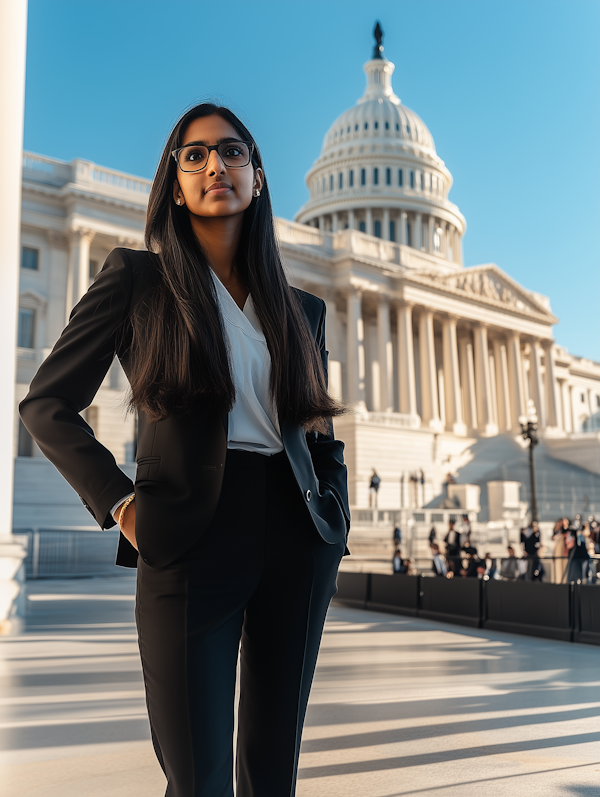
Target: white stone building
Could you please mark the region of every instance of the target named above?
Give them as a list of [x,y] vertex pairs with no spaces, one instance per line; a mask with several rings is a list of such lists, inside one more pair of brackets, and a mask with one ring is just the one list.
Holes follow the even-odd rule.
[[[470,482],[513,457],[520,430],[518,419],[534,404],[539,419],[546,460],[559,458],[593,474],[600,474],[600,363],[572,356],[553,341],[554,318],[548,298],[525,289],[494,263],[464,267],[461,248],[467,222],[448,196],[453,181],[424,122],[401,102],[392,90],[393,63],[378,57],[366,63],[367,89],[356,105],[341,115],[326,134],[322,150],[306,178],[311,197],[293,221],[277,220],[281,247],[292,283],[326,299],[331,391],[352,405],[354,412],[336,421],[337,436],[345,440],[352,506],[368,507],[368,480],[374,467],[382,478],[379,507],[398,508],[427,503],[442,493],[444,480],[450,471]],[[23,167],[22,248],[18,352],[17,401],[27,393],[29,381],[63,329],[73,306],[84,292],[110,250],[117,246],[143,248],[144,216],[151,182],[81,160],[68,163],[26,152]],[[15,527],[90,524],[90,518],[20,425],[16,440]],[[85,417],[122,466],[133,474],[135,443],[134,419],[123,412],[124,375],[116,360]],[[587,506],[600,510],[600,495],[592,494]],[[416,486],[415,473],[422,473],[425,485]]]

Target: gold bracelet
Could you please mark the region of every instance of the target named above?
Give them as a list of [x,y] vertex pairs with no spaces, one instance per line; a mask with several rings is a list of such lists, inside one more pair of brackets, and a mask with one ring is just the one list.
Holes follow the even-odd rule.
[[121,531],[123,531],[122,521],[126,510],[129,505],[135,498],[135,494],[133,494],[127,498],[122,507],[119,514],[119,518],[118,523]]

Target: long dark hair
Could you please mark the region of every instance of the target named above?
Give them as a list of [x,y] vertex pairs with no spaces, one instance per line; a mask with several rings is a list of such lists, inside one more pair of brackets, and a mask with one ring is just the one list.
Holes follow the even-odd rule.
[[[171,151],[183,145],[183,134],[190,122],[197,118],[217,114],[232,125],[242,140],[254,142],[252,161],[254,169],[263,168],[260,153],[250,132],[228,108],[211,103],[203,103],[188,110],[175,125],[165,145],[150,192],[145,234],[146,249],[155,254],[156,278],[153,287],[132,311],[132,360],[130,406],[144,411],[151,422],[161,420],[172,414],[185,415],[196,410],[227,412],[233,408],[235,394],[215,291],[207,259],[192,229],[187,209],[174,204],[172,188],[178,172]],[[271,356],[270,393],[279,418],[301,424],[308,431],[328,432],[330,418],[347,411],[327,393],[322,363],[299,300],[287,281],[275,235],[272,207],[266,178],[259,197],[254,197],[244,216],[236,267],[251,295]]]

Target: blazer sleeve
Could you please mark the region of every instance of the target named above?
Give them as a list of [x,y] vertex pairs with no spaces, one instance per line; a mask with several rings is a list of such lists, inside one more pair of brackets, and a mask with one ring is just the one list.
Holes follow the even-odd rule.
[[[347,530],[350,526],[350,517],[347,480],[347,470],[343,458],[344,442],[335,439],[333,423],[330,418],[328,424],[329,430],[327,434],[308,432],[306,438],[315,473],[320,482],[326,483],[334,493],[344,512]],[[315,339],[322,361],[326,384],[328,387],[328,352],[325,347],[325,328],[326,306],[324,301]]]
[[93,431],[80,414],[93,400],[112,363],[129,310],[132,293],[132,272],[126,253],[116,248],[109,256],[92,285],[71,313],[69,322],[50,354],[39,368],[19,409],[22,421],[44,454],[56,467],[74,489],[102,529],[108,529],[116,525],[110,510],[121,496],[135,491],[133,483],[118,466],[111,452],[96,439]]

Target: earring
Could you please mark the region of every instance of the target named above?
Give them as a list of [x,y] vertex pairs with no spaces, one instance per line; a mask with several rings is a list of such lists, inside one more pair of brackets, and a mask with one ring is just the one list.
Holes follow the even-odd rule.
[[179,207],[181,204],[181,199],[178,198],[176,201],[176,203]]
[[257,187],[257,189],[255,189],[254,195],[255,197],[259,197],[260,195],[260,191]]

